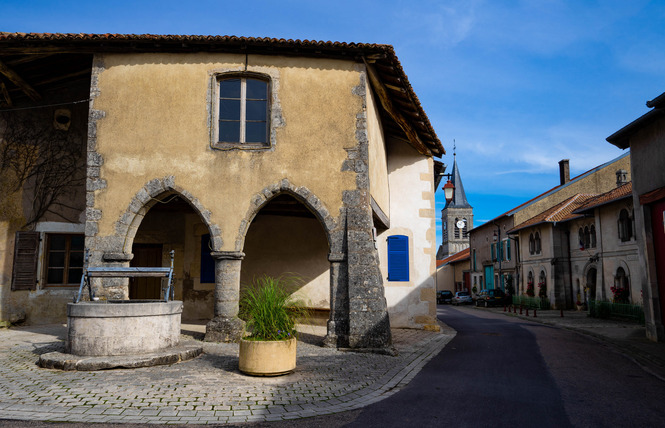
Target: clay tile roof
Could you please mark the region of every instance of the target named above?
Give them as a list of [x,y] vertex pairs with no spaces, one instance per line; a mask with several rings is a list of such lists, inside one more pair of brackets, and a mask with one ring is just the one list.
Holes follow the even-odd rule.
[[597,195],[591,194],[577,194],[550,208],[509,230],[508,233],[514,233],[520,230],[543,223],[553,223],[567,221],[581,217],[583,215],[575,213],[575,210]]
[[[0,62],[4,55],[63,53],[133,52],[137,53],[160,52],[182,53],[203,52],[251,53],[255,54],[314,57],[342,59],[364,62],[374,69],[389,96],[392,103],[414,130],[417,138],[409,138],[410,143],[420,152],[427,155],[442,156],[445,151],[403,69],[391,45],[290,39],[203,35],[103,34],[43,33],[14,33],[0,32]],[[394,131],[401,132],[400,126],[393,126]]]
[[470,248],[467,248],[446,258],[442,260],[437,260],[437,267],[447,264],[463,261],[470,258]]
[[629,182],[610,191],[592,198],[575,210],[575,213],[582,213],[593,209],[597,207],[611,203],[620,200],[632,197],[632,182]]

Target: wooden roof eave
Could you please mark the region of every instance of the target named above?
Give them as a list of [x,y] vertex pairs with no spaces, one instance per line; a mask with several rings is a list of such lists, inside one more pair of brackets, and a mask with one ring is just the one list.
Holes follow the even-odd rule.
[[432,152],[422,141],[417,131],[395,106],[389,94],[389,90],[382,82],[374,66],[366,61],[364,61],[368,73],[369,81],[376,93],[383,108],[404,132],[412,146],[420,153],[427,156],[433,156]]

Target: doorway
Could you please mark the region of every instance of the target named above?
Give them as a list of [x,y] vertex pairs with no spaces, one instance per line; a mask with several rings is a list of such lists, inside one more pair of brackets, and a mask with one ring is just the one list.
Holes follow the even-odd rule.
[[593,267],[588,270],[586,278],[586,288],[588,288],[588,300],[597,300],[596,293],[596,287],[597,271],[595,267]]
[[[129,289],[129,298],[132,300],[157,299],[161,299],[162,287],[162,278],[142,277],[130,278]],[[162,266],[162,252],[163,248],[162,244],[134,244],[132,248],[134,256],[130,264],[133,267],[157,267]]]

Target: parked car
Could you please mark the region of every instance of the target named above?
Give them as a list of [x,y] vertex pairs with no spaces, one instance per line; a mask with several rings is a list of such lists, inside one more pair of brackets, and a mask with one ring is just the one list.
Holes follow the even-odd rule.
[[472,304],[473,300],[471,294],[467,291],[458,291],[452,299],[451,303],[454,305],[465,304]]
[[441,304],[450,303],[452,302],[453,294],[451,291],[447,290],[443,290],[441,291],[437,291],[437,296],[436,301],[437,299],[437,304]]
[[488,290],[483,290],[479,293],[475,303],[477,307],[483,306],[485,307],[494,306],[498,306],[510,303],[510,296],[506,295],[502,290],[498,289],[492,289]]

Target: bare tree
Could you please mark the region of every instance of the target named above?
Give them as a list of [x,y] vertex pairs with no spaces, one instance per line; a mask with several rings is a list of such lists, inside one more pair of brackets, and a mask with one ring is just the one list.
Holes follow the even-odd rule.
[[81,209],[71,205],[69,196],[78,188],[83,188],[85,181],[85,139],[72,126],[66,127],[54,126],[53,116],[31,112],[19,111],[4,111],[0,116],[0,175],[5,178],[4,192],[18,193],[22,188],[28,198],[29,206],[24,215],[26,220],[23,228],[30,228],[49,212],[68,221],[77,221],[72,218],[67,218],[65,212],[80,212]]

